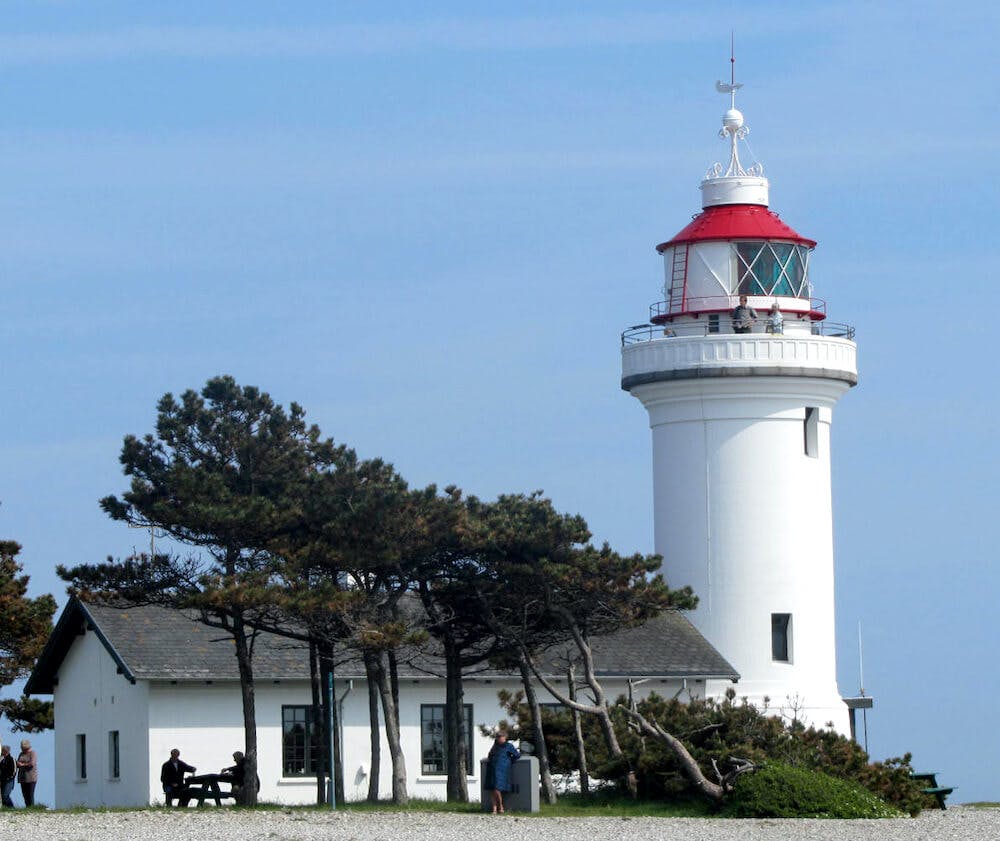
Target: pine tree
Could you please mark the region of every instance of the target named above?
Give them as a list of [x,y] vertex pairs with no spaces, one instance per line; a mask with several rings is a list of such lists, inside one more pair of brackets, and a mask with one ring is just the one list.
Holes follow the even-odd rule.
[[[29,579],[16,559],[22,547],[14,541],[0,541],[0,658],[0,688],[28,675],[52,631],[52,619],[56,606],[54,598],[48,594],[31,599],[27,595]],[[0,710],[6,715],[14,730],[36,731],[52,727],[52,703],[23,697],[0,700]]]

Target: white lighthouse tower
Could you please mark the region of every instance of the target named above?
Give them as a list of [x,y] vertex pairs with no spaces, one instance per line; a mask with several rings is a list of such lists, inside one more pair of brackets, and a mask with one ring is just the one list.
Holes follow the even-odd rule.
[[[742,675],[736,693],[773,711],[794,706],[799,717],[818,727],[832,721],[838,731],[848,733],[848,712],[836,685],[830,434],[834,404],[858,380],[852,328],[826,320],[826,303],[812,296],[808,260],[816,242],[797,233],[769,209],[769,184],[759,163],[744,169],[739,150],[748,130],[735,104],[737,83],[716,85],[732,98],[720,134],[728,144],[729,164],[714,164],[701,184],[703,211],[671,239],[656,247],[665,261],[664,300],[652,306],[649,323],[623,333],[622,388],[641,401],[649,413],[653,448],[655,544],[671,586],[691,585],[701,600],[691,620]],[[725,685],[709,687],[709,694],[722,694]],[[734,313],[745,295],[749,309]]]

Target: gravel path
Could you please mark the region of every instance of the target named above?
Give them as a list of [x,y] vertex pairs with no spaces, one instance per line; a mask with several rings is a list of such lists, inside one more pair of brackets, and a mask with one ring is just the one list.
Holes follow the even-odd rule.
[[687,841],[796,841],[800,839],[823,841],[887,841],[1000,839],[1000,809],[953,808],[946,812],[930,811],[915,819],[864,821],[800,820],[730,820],[634,818],[523,818],[514,816],[458,815],[443,813],[324,813],[308,811],[247,812],[227,810],[51,813],[0,811],[0,838],[39,841],[164,841],[227,841],[234,838],[244,841],[405,841],[425,839],[436,841],[510,841],[520,839],[527,841],[656,841],[675,838]]

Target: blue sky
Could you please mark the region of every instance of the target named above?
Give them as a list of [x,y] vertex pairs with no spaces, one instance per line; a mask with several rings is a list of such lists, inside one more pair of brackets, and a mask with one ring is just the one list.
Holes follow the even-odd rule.
[[619,389],[618,335],[661,297],[661,265],[652,247],[678,231],[700,207],[697,182],[725,150],[716,134],[725,101],[712,86],[728,73],[729,30],[734,29],[751,145],[771,181],[772,208],[802,234],[819,240],[810,273],[832,319],[856,325],[861,382],[836,408],[833,447],[840,688],[857,690],[857,623],[864,627],[866,690],[877,698],[868,731],[875,758],[914,752],[916,766],[938,770],[960,800],[1000,799],[999,740],[992,722],[998,698],[995,517],[998,464],[993,282],[1000,134],[992,86],[1000,11],[987,3],[608,3],[365,3],[86,3],[3,3],[0,30],[0,492],[0,534],[21,541],[35,592],[63,592],[53,567],[126,554],[145,539],[102,515],[96,500],[125,486],[117,458],[123,435],[151,430],[156,399],[225,372],[304,406],[324,431],[366,455],[388,458],[414,485],[455,483],[481,496],[543,488],[561,509],[584,514],[596,535],[624,551],[652,551],[650,441],[644,409]]

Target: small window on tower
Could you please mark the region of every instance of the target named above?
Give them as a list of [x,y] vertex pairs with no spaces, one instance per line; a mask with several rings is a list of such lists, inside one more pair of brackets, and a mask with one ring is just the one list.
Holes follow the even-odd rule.
[[719,322],[719,314],[709,314],[709,319],[708,333],[720,333]]
[[790,637],[791,627],[791,614],[783,613],[773,613],[771,616],[772,660],[780,662],[791,662],[791,641]]
[[818,458],[818,417],[819,413],[817,407],[806,407],[804,418],[804,454],[809,457],[814,458]]

